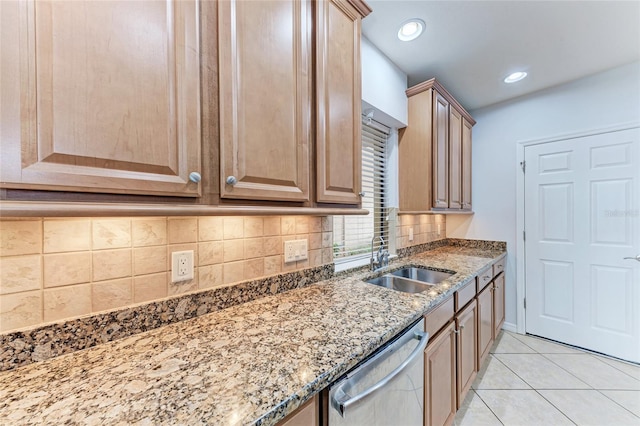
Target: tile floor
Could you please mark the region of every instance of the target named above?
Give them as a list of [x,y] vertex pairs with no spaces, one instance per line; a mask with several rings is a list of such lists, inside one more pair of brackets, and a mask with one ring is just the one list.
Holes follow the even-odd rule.
[[478,375],[454,421],[455,425],[473,426],[490,425],[523,426],[587,425],[600,426],[640,426],[640,367],[534,337],[503,331],[495,342],[488,360]]

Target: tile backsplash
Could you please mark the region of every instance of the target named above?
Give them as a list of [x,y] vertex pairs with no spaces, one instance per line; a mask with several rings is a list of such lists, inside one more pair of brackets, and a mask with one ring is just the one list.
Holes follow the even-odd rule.
[[[446,216],[442,214],[425,214],[419,215],[403,214],[398,216],[396,227],[396,249],[400,249],[423,244],[428,243],[446,238]],[[410,233],[411,229],[413,234],[413,240],[410,242]]]
[[[272,217],[160,217],[138,218],[82,218],[11,220],[0,220],[0,332],[4,332],[162,299],[179,294],[197,291],[242,281],[332,263],[332,217],[276,216]],[[172,251],[193,250],[195,271],[194,280],[178,283],[170,283],[170,260]],[[283,241],[304,238],[309,240],[309,259],[304,261],[283,263]],[[417,244],[433,232],[427,223],[423,224],[421,215],[412,226],[421,230],[412,242]],[[400,241],[404,242],[404,233],[398,233]],[[401,216],[403,232],[405,216]],[[444,239],[444,218],[441,233]]]

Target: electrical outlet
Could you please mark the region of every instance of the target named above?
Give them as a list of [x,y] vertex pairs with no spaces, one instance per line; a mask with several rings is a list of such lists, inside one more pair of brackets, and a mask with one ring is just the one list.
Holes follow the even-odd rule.
[[437,226],[437,232],[438,236],[440,236],[441,230],[441,224],[438,223]]
[[409,232],[408,237],[409,241],[413,241],[414,240],[414,236],[413,227],[409,227]]
[[308,239],[302,239],[300,240],[292,240],[284,242],[284,258],[285,263],[293,262],[308,259]]
[[185,251],[173,252],[172,253],[171,272],[172,278],[172,283],[191,280],[194,278],[194,251],[192,250]]

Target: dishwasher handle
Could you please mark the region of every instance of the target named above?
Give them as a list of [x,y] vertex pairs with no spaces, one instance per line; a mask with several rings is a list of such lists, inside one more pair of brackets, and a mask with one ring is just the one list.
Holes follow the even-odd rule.
[[[423,353],[427,345],[429,337],[429,332],[424,332],[416,331],[414,337],[419,340],[418,345],[404,361],[390,373],[375,384],[355,396],[350,397],[343,391],[341,386],[337,389],[331,401],[332,406],[339,412],[342,417],[345,417],[346,411],[349,407],[357,403],[386,385],[398,375],[419,356],[423,356]],[[346,381],[343,385],[347,383]]]

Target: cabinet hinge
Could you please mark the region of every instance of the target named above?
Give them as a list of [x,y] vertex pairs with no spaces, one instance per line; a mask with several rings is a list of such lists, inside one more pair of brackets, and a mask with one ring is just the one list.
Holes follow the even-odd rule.
[[524,309],[526,309],[526,298],[524,298]]
[[520,163],[522,169],[522,172],[525,173],[526,167],[526,161],[523,161],[521,162]]
[[526,241],[526,233],[523,229],[523,241]]

